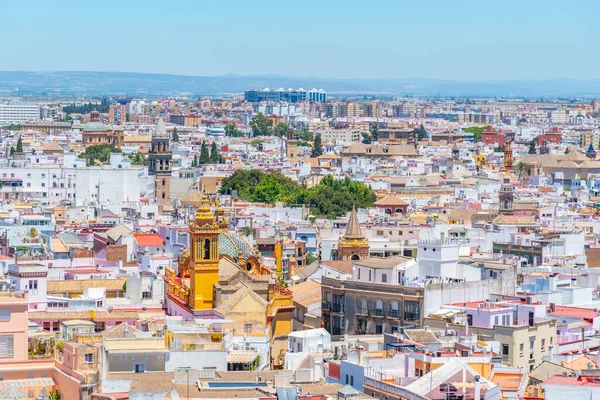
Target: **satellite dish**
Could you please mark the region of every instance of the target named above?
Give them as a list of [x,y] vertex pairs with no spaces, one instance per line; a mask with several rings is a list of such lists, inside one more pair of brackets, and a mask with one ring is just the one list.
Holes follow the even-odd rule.
[[179,400],[179,395],[177,391],[176,390],[172,390],[171,393],[171,400]]

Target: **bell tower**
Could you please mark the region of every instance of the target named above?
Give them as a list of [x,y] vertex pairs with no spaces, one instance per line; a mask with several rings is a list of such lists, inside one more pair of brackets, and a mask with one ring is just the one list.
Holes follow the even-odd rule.
[[209,310],[213,308],[214,294],[214,285],[218,283],[219,259],[218,238],[228,224],[221,209],[218,207],[214,216],[211,212],[209,203],[205,194],[203,194],[201,205],[198,209],[195,218],[190,224],[190,294],[188,306],[196,311],[201,310]]
[[513,153],[511,143],[511,141],[509,140],[505,142],[504,153],[504,169],[506,172],[510,172],[512,168],[513,160]]
[[499,196],[499,200],[500,204],[499,209],[499,213],[505,215],[512,215],[513,213],[514,190],[509,178],[510,177],[505,177],[500,189]]
[[369,245],[362,233],[355,208],[353,207],[345,233],[338,243],[338,260],[359,260],[368,258],[369,254]]
[[167,132],[163,119],[159,118],[156,129],[151,141],[151,148],[149,154],[149,174],[155,176],[155,199],[158,204],[163,205],[169,202],[170,193],[171,165],[172,153],[170,147],[170,138]]

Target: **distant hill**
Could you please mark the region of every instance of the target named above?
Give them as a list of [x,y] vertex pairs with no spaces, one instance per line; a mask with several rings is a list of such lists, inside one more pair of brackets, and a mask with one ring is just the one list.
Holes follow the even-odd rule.
[[550,98],[563,97],[573,97],[600,98],[600,80],[582,80],[564,79],[542,80],[486,81],[477,82],[445,80],[388,78],[384,79],[357,79],[299,78],[280,76],[253,76],[227,75],[211,77],[157,74],[107,72],[40,72],[0,71],[0,96],[20,94],[53,94],[57,95],[102,94],[117,94],[134,96],[171,95],[183,94],[198,95],[214,95],[228,93],[240,93],[247,89],[278,88],[303,88],[308,90],[314,88],[323,89],[332,94],[378,94],[426,96],[484,96],[513,97],[517,96]]

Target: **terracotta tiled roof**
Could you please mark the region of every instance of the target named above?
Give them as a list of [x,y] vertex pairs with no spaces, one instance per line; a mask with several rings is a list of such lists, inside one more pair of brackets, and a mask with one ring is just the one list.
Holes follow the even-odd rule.
[[149,246],[163,246],[164,242],[162,238],[157,234],[151,233],[140,233],[134,235],[137,245],[142,247]]
[[306,307],[317,302],[320,302],[322,297],[321,290],[321,285],[317,282],[313,280],[306,280],[308,281],[293,286],[289,288],[293,295],[294,302]]

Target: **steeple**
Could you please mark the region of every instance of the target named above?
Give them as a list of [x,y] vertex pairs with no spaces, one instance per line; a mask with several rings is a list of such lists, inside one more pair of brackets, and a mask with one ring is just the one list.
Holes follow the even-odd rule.
[[365,240],[361,230],[356,211],[355,207],[353,207],[345,233],[343,237],[344,240]]
[[453,161],[459,161],[459,154],[460,154],[458,145],[455,141],[452,151],[452,155]]
[[369,245],[362,232],[360,226],[355,208],[353,206],[345,233],[339,241],[338,244],[338,259],[343,260],[358,260],[366,258],[369,256]]
[[159,120],[157,124],[156,129],[153,136],[156,137],[168,137],[168,135],[164,121],[162,118],[159,118]]
[[500,189],[499,196],[500,207],[499,208],[499,213],[505,215],[512,215],[513,213],[514,189],[510,181],[509,177],[505,177]]
[[596,158],[597,154],[594,148],[592,143],[590,141],[590,144],[586,152],[586,157],[587,157],[593,160]]

